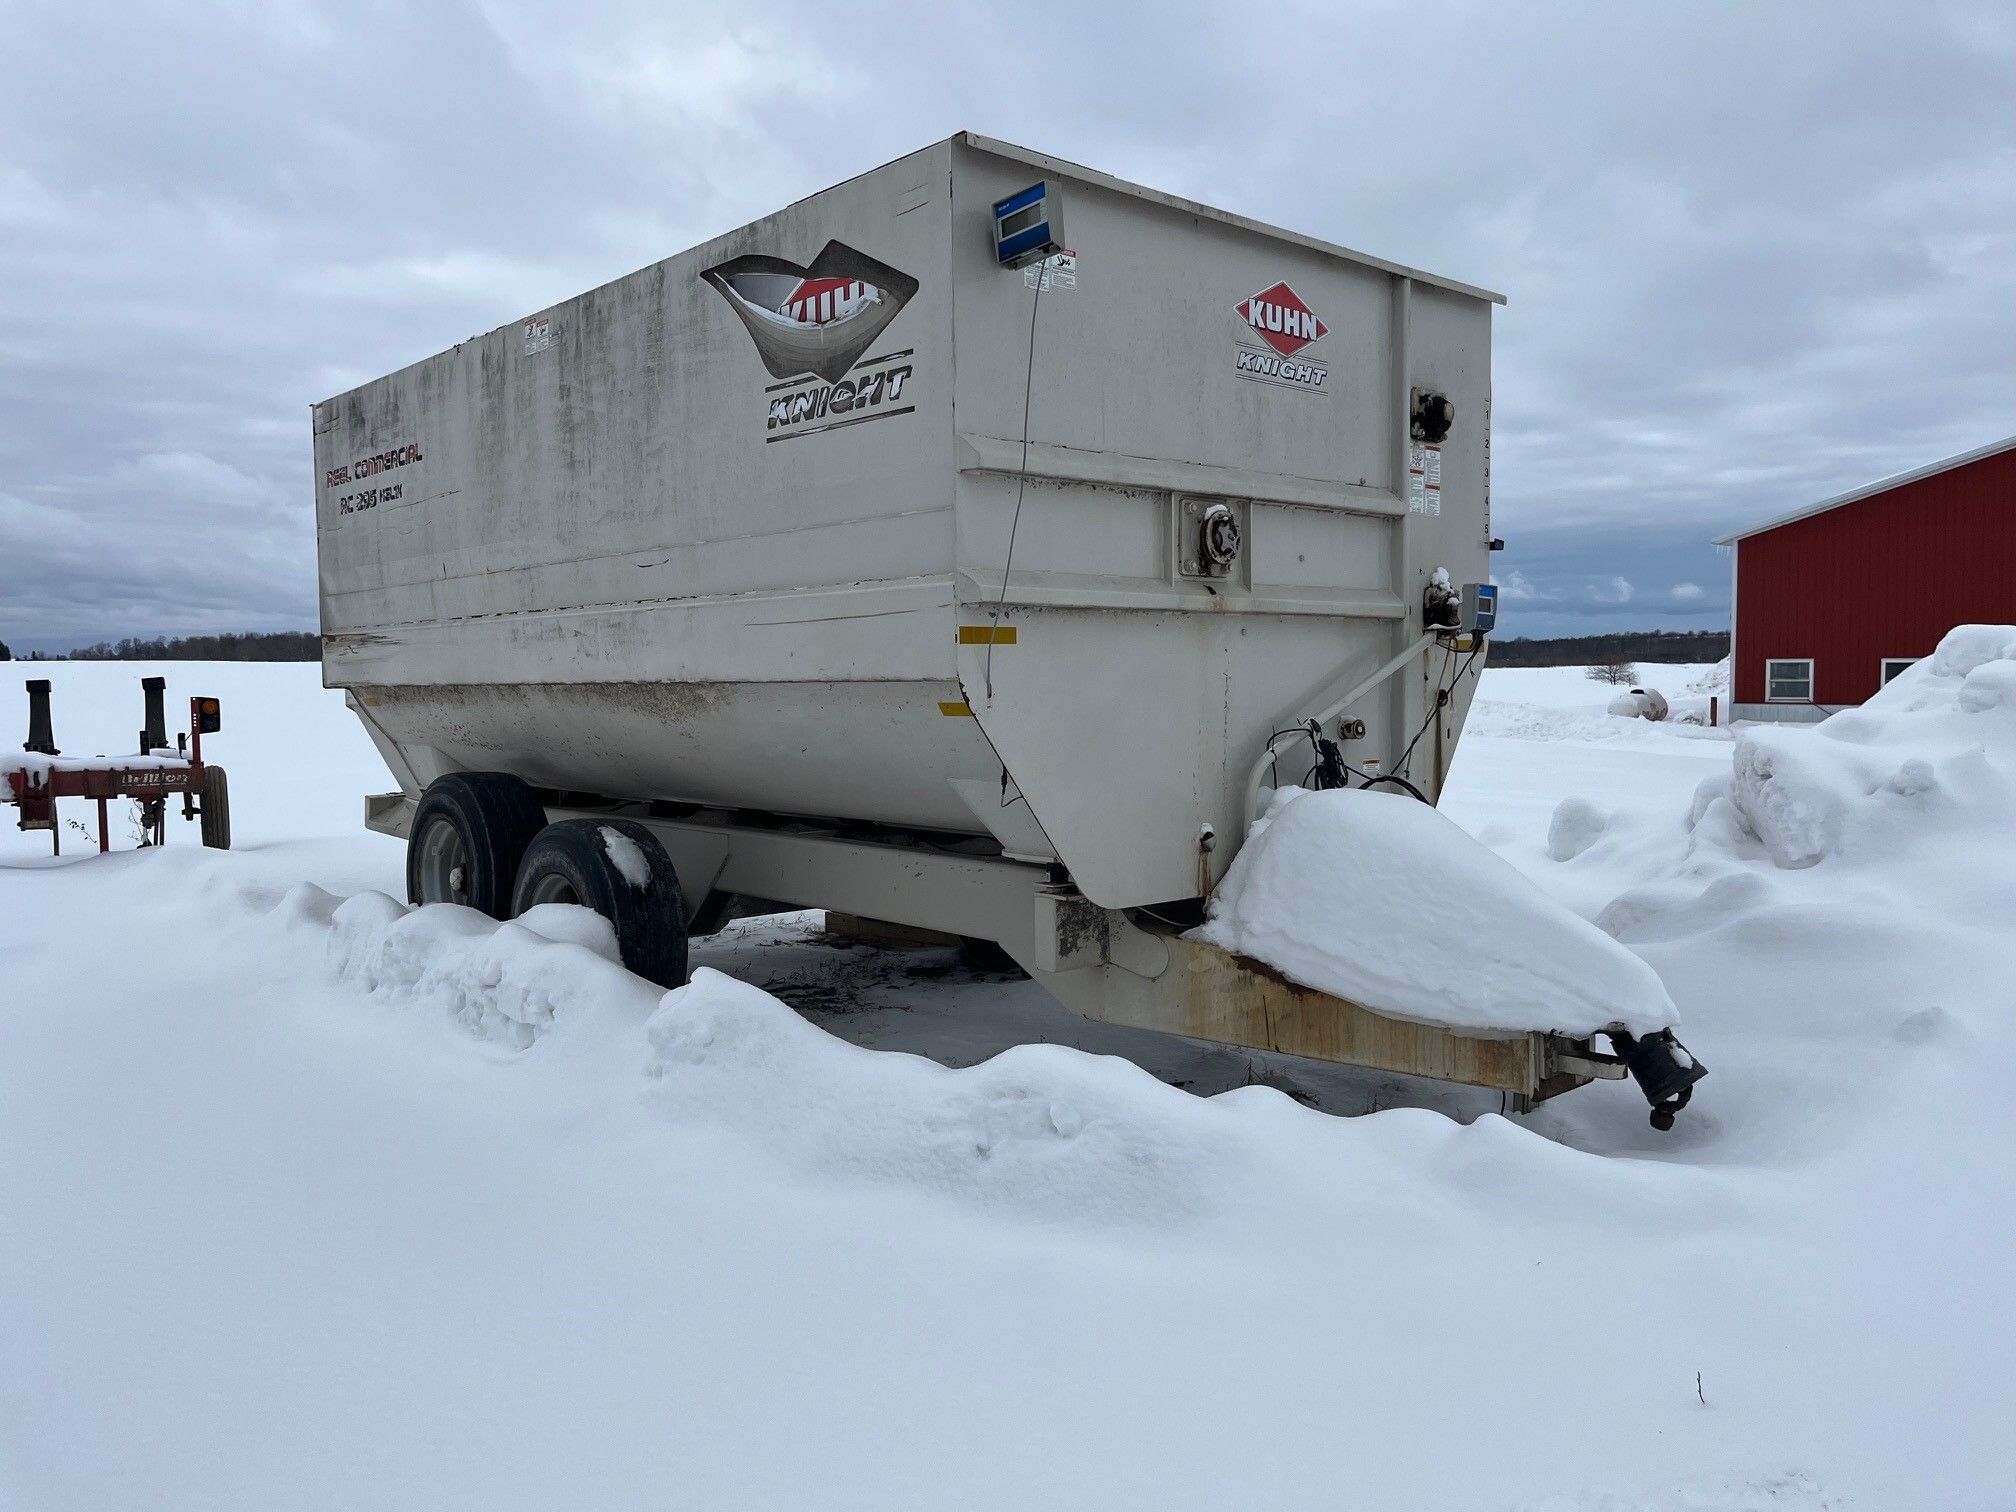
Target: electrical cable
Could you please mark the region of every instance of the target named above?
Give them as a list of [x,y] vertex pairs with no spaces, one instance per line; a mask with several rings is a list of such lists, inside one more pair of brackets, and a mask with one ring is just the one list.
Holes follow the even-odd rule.
[[1426,795],[1406,778],[1392,773],[1372,775],[1351,769],[1355,774],[1364,778],[1360,785],[1361,790],[1388,784],[1400,787],[1417,800],[1425,804],[1431,803]]
[[1274,751],[1275,742],[1287,735],[1299,735],[1309,740],[1315,759],[1305,773],[1301,784],[1313,791],[1325,791],[1349,786],[1349,777],[1359,778],[1361,788],[1389,784],[1399,786],[1423,803],[1429,801],[1419,788],[1402,776],[1395,774],[1373,774],[1344,761],[1336,742],[1323,738],[1319,724],[1313,721],[1279,730],[1269,736],[1268,749],[1274,760],[1274,786],[1279,788],[1278,753]]
[[1301,735],[1309,740],[1314,760],[1302,778],[1302,785],[1316,791],[1349,786],[1348,777],[1358,777],[1360,789],[1384,785],[1399,787],[1424,804],[1431,800],[1410,779],[1412,754],[1452,691],[1471,670],[1483,647],[1480,641],[1463,662],[1451,671],[1456,652],[1447,645],[1433,700],[1426,718],[1403,750],[1393,772],[1373,774],[1344,761],[1336,742],[1326,739],[1315,719],[1274,731],[1266,742],[1275,787],[1280,787],[1277,742],[1287,735]]
[[[1411,757],[1420,740],[1440,712],[1446,705],[1448,696],[1471,668],[1482,650],[1481,641],[1471,651],[1465,660],[1445,682],[1438,676],[1438,686],[1427,715],[1394,765],[1395,775],[1404,780],[1411,770]],[[1445,676],[1455,652],[1446,648],[1443,669]]]
[[1394,772],[1403,774],[1408,771],[1414,749],[1443,706],[1443,698],[1446,690],[1442,685],[1442,675],[1446,675],[1451,654],[1446,648],[1442,674],[1438,674],[1436,692],[1430,703],[1428,712],[1394,764]]
[[[1020,463],[1017,476],[1017,493],[1005,555],[1001,590],[990,618],[996,628],[1005,606],[1013,555],[1026,486],[1037,318],[1051,260],[1046,257],[1039,262],[1028,337]],[[999,633],[990,629],[984,669],[985,694],[990,702],[993,696],[991,668],[993,649]]]
[[1127,912],[1144,914],[1170,928],[1181,932],[1193,927],[1159,914],[1152,909],[1144,905],[1136,905]]
[[1299,724],[1272,732],[1269,737],[1266,744],[1274,786],[1279,788],[1278,753],[1275,749],[1275,743],[1284,736],[1293,734],[1307,736],[1314,740],[1315,736],[1308,725]]

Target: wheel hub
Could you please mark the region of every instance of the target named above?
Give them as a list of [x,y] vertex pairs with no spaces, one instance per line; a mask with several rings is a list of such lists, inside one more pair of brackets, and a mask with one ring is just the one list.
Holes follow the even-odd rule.
[[467,846],[457,826],[446,819],[437,819],[430,823],[420,837],[419,861],[420,903],[466,902],[469,883],[469,856]]

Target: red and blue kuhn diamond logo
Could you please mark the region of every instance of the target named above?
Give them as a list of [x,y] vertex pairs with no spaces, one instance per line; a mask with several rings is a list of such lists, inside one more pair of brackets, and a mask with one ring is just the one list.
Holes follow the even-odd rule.
[[1325,335],[1328,328],[1285,282],[1278,282],[1270,288],[1253,295],[1235,307],[1236,311],[1274,351],[1284,357],[1290,356]]
[[771,376],[788,380],[808,375],[833,383],[841,381],[918,290],[918,280],[845,244],[830,240],[808,266],[770,255],[744,255],[703,271],[700,276],[716,288],[747,330]]

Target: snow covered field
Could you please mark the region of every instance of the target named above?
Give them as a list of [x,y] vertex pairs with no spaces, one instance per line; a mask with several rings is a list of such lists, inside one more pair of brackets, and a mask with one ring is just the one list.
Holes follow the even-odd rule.
[[[1913,668],[1867,709],[1814,728],[1747,735],[1608,717],[1608,691],[1571,669],[1489,671],[1444,811],[1656,969],[1710,1075],[1671,1135],[1655,1135],[1634,1092],[1599,1084],[1515,1122],[1481,1094],[1162,1040],[1070,1019],[1031,985],[973,973],[945,952],[875,952],[824,941],[815,915],[746,922],[695,948],[696,984],[668,1000],[609,963],[607,941],[568,910],[500,928],[371,898],[401,892],[401,847],[360,830],[360,794],[390,785],[369,742],[310,666],[165,666],[170,697],[223,696],[237,850],[208,854],[173,816],[166,852],[47,859],[47,838],[0,825],[0,1508],[1335,1507],[1453,1509],[2011,1508],[2016,1193],[2004,1107],[2016,1012],[2016,634]],[[144,666],[54,663],[0,680],[0,742],[26,727],[20,676],[50,675],[65,754],[131,748]],[[1644,668],[1676,705],[1707,668]]]

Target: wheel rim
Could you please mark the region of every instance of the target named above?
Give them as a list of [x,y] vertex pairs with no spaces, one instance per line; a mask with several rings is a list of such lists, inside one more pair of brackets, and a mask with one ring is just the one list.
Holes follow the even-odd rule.
[[437,818],[430,823],[422,834],[418,854],[421,903],[443,902],[466,903],[468,895],[469,861],[468,848],[458,827],[446,818]]
[[576,891],[567,878],[556,872],[548,872],[536,877],[527,893],[526,907],[552,903],[579,905],[581,901]]

